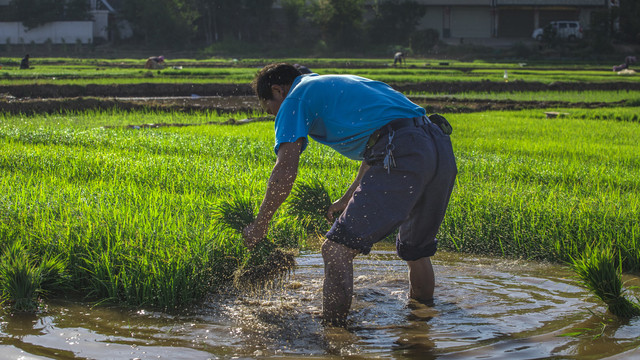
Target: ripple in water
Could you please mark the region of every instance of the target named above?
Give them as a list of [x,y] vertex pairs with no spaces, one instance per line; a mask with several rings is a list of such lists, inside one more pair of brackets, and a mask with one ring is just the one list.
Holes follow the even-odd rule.
[[[317,253],[302,254],[297,260],[298,266],[291,277],[267,290],[248,294],[220,293],[188,314],[172,315],[141,310],[132,312],[106,308],[94,308],[78,303],[52,305],[44,315],[1,316],[0,321],[0,358],[18,359],[244,359],[267,357],[325,359],[347,356],[358,358],[429,359],[475,359],[605,358],[618,359],[640,358],[640,319],[620,322],[604,314],[605,308],[575,282],[569,269],[555,265],[464,256],[439,252],[433,260],[436,273],[436,306],[430,307],[407,301],[407,267],[392,251],[373,251],[369,256],[356,258],[354,276],[354,300],[348,329],[324,328],[320,323],[323,269],[321,256]],[[572,332],[584,332],[579,336],[561,336]]]

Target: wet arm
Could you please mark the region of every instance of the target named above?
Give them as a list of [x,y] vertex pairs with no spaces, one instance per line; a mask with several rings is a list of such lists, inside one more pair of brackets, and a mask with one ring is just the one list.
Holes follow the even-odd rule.
[[277,160],[275,164],[268,182],[267,189],[258,214],[255,220],[244,232],[247,246],[251,247],[261,240],[266,235],[269,223],[277,210],[287,198],[297,177],[297,173],[302,145],[304,140],[302,138],[293,143],[282,143],[279,148]]

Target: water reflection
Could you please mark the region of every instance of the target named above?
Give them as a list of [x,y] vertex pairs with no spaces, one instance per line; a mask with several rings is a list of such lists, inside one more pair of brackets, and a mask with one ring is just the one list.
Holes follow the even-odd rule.
[[[268,290],[247,294],[224,292],[213,296],[204,304],[178,316],[142,310],[130,311],[106,308],[92,308],[87,304],[67,303],[51,304],[48,311],[37,316],[2,316],[0,324],[0,357],[34,359],[242,359],[277,357],[287,359],[307,358],[314,359],[350,358],[433,359],[506,358],[510,359],[565,358],[632,358],[640,355],[640,319],[621,323],[603,314],[605,309],[574,281],[573,274],[563,267],[520,261],[507,261],[439,253],[434,260],[437,281],[435,306],[431,307],[407,301],[407,268],[391,251],[379,250],[356,260],[354,299],[349,329],[324,328],[320,322],[322,279],[322,259],[316,252],[299,256],[297,270],[290,278]],[[560,336],[571,332],[584,332],[582,336]]]

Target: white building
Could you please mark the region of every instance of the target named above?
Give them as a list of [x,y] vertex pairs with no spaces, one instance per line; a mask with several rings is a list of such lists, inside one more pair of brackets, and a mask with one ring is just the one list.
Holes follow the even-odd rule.
[[432,28],[438,30],[442,38],[514,38],[529,37],[534,29],[547,25],[550,21],[565,20],[579,21],[586,27],[590,25],[591,15],[594,11],[607,10],[611,0],[415,0],[427,6],[427,12],[421,23],[420,28]]

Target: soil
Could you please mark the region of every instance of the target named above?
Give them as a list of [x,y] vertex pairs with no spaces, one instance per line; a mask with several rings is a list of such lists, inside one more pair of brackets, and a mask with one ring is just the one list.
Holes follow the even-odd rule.
[[[3,112],[28,114],[33,113],[52,113],[93,109],[104,110],[108,109],[194,112],[199,111],[215,111],[221,113],[233,113],[260,110],[249,84],[146,84],[107,85],[22,85],[0,86],[0,108]],[[476,82],[430,82],[407,84],[391,84],[396,90],[403,92],[434,92],[452,94],[469,92],[569,91],[592,90],[640,90],[640,83],[630,82],[584,83],[558,82],[549,84],[517,81],[507,83],[501,82],[480,81]],[[468,112],[494,110],[512,110],[557,107],[576,107],[587,108],[617,106],[624,106],[624,101],[613,103],[574,103],[555,101],[470,100],[451,98],[444,99],[420,96],[410,98],[431,112]]]

